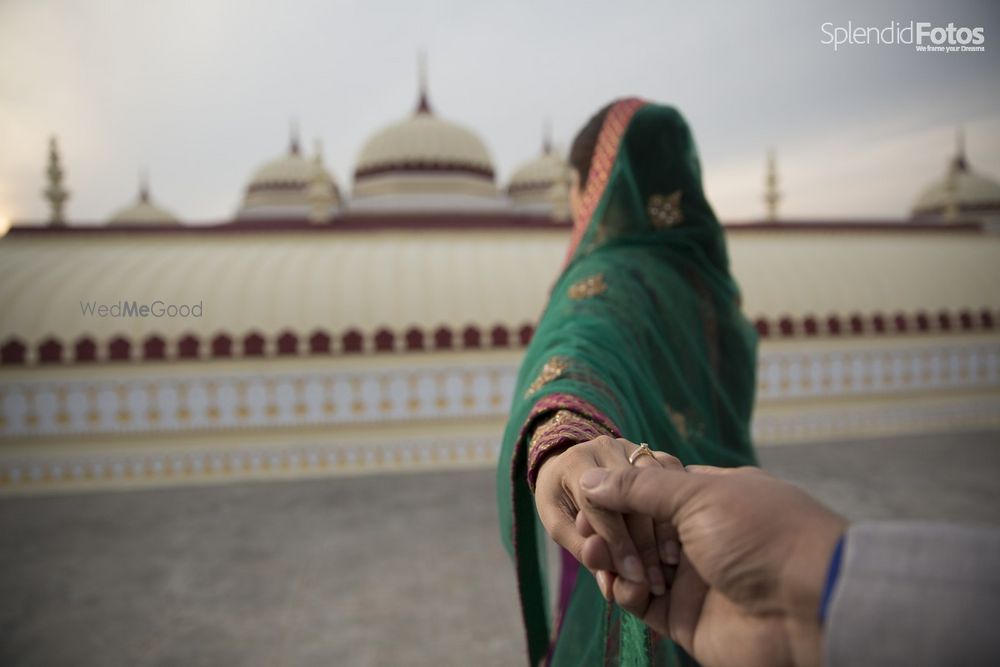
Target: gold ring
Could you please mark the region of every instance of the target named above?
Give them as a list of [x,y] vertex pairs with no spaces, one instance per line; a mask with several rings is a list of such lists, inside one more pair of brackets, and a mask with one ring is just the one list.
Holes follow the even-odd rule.
[[652,451],[647,443],[640,443],[639,447],[630,454],[628,458],[629,464],[634,466],[637,459],[644,454],[652,457],[653,455]]

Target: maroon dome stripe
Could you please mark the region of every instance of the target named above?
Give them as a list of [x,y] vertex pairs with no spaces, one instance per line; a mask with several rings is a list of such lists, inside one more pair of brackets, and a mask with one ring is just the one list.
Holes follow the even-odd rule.
[[492,180],[496,177],[494,171],[491,167],[461,162],[411,160],[373,165],[356,169],[354,173],[355,181],[392,174],[430,172],[438,174],[457,174]]

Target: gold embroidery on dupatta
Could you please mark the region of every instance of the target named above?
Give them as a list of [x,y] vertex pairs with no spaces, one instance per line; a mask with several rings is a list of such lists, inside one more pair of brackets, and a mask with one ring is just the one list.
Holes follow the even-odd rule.
[[546,384],[562,376],[569,367],[568,358],[556,356],[548,360],[539,374],[529,387],[525,395],[526,398],[534,394]]
[[603,273],[598,273],[577,282],[570,286],[568,293],[569,298],[575,300],[579,300],[599,295],[605,292],[608,287],[604,279]]
[[666,410],[670,420],[682,439],[687,439],[688,435],[687,420],[685,416],[682,412],[672,409],[670,405],[666,405]]
[[647,212],[655,228],[662,229],[672,227],[682,222],[684,218],[680,203],[682,195],[682,190],[677,190],[669,195],[653,195],[648,199]]

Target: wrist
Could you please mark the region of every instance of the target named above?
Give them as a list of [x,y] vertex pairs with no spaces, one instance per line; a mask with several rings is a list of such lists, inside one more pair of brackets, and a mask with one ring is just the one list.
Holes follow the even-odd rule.
[[819,627],[824,593],[830,571],[831,560],[848,526],[847,520],[831,512],[825,512],[814,520],[808,530],[800,531],[791,549],[781,576],[781,596],[782,607],[789,616]]

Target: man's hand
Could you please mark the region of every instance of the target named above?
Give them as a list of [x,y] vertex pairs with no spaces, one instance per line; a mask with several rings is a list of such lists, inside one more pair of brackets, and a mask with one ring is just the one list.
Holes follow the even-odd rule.
[[[796,487],[753,468],[727,469],[691,465],[687,472],[653,468],[594,469],[585,473],[579,481],[588,505],[628,515],[640,514],[676,527],[683,553],[670,594],[633,603],[619,598],[617,581],[614,592],[616,601],[659,632],[669,636],[705,666],[746,665],[819,665],[821,632],[818,620],[819,605],[830,555],[846,527],[846,522]],[[608,566],[601,543],[609,543],[600,526],[593,526],[595,534],[588,537],[582,551],[586,566],[597,571]]]

